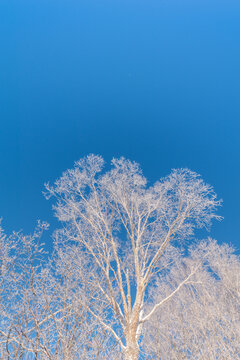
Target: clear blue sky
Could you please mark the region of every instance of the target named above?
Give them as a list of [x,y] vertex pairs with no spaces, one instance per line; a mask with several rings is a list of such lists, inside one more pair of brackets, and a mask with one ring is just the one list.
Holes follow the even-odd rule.
[[102,154],[106,160],[122,155],[141,163],[145,174],[151,181],[168,174],[172,168],[187,167],[200,173],[207,182],[213,185],[224,205],[220,212],[225,218],[224,222],[214,225],[211,234],[220,241],[230,242],[240,249],[239,225],[240,221],[240,48],[240,2],[228,0],[144,0],[0,0],[0,69],[0,118],[1,122],[0,143],[0,214],[3,218],[3,224],[7,231],[22,229],[27,232],[32,230],[37,218],[49,221],[53,230],[56,224],[52,216],[51,205],[42,195],[44,182],[54,180],[76,160],[89,153]]

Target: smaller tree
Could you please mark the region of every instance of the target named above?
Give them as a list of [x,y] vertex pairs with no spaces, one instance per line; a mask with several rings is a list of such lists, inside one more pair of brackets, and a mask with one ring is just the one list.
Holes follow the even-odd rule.
[[193,264],[201,264],[198,270],[187,284],[179,290],[177,294],[159,308],[144,328],[143,341],[146,357],[150,359],[194,359],[198,360],[236,359],[240,358],[240,347],[239,343],[240,335],[240,258],[233,254],[233,249],[227,245],[218,246],[214,240],[209,240],[191,248],[189,256],[181,258],[174,266],[165,279],[159,279],[152,291],[152,300],[153,304],[160,301],[176,286],[176,282],[183,280]]
[[104,346],[109,343],[106,331],[96,332],[96,321],[89,313],[88,307],[94,300],[94,295],[86,290],[88,275],[83,273],[78,261],[78,279],[69,276],[69,266],[75,261],[65,256],[63,260],[59,251],[58,262],[62,259],[60,268],[53,253],[51,262],[44,251],[44,245],[41,241],[42,231],[46,229],[47,225],[43,223],[39,223],[33,235],[25,236],[20,233],[15,233],[8,238],[1,230],[0,244],[1,248],[0,307],[1,311],[0,326],[0,350],[1,358],[15,360],[19,359],[30,360],[34,359],[55,360],[93,359],[98,360],[106,358],[111,349],[104,351]]

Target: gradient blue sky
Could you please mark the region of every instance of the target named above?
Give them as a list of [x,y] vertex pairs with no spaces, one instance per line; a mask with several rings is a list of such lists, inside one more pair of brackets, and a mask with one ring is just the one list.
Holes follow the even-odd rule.
[[0,70],[0,118],[1,122],[0,143],[0,214],[3,218],[3,224],[7,231],[22,229],[26,232],[32,231],[37,219],[47,220],[52,224],[51,231],[57,225],[52,216],[51,205],[42,195],[44,182],[54,180],[76,160],[89,153],[102,154],[106,160],[122,155],[140,163],[146,176],[152,181],[168,174],[172,168],[187,167],[200,173],[207,182],[213,185],[220,198],[225,201],[220,213],[225,217],[224,221],[213,226],[211,235],[221,241],[229,242],[240,248],[239,226],[240,222],[240,168],[239,164],[240,148],[240,1],[227,0],[40,0],[1,0],[0,5]]

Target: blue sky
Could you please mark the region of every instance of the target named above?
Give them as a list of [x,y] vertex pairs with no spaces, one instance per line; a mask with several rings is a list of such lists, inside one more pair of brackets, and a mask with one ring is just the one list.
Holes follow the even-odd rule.
[[53,181],[76,160],[90,153],[102,154],[106,160],[122,155],[140,163],[147,178],[152,181],[168,174],[172,168],[187,167],[201,174],[205,180],[213,186],[224,204],[220,212],[226,220],[213,226],[211,234],[221,242],[228,242],[240,249],[239,227],[240,181],[240,105],[239,101],[240,87],[240,2],[228,0],[78,0],[23,0],[19,1],[1,0],[0,5],[0,70],[0,118],[1,122],[0,141],[0,214],[3,218],[3,224],[7,231],[22,229],[26,232],[32,231],[38,218],[49,221],[53,231],[57,223],[52,216],[51,205],[42,195],[44,181]]

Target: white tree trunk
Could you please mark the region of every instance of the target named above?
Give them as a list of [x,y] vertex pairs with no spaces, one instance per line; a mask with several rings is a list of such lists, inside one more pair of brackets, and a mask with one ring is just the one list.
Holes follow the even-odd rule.
[[126,334],[126,343],[125,356],[125,360],[137,360],[139,359],[139,355],[138,334],[137,328],[138,330],[138,316],[135,316],[135,319],[128,324]]
[[127,341],[125,353],[125,360],[138,360],[139,358],[139,349],[138,344],[136,339],[127,339]]

